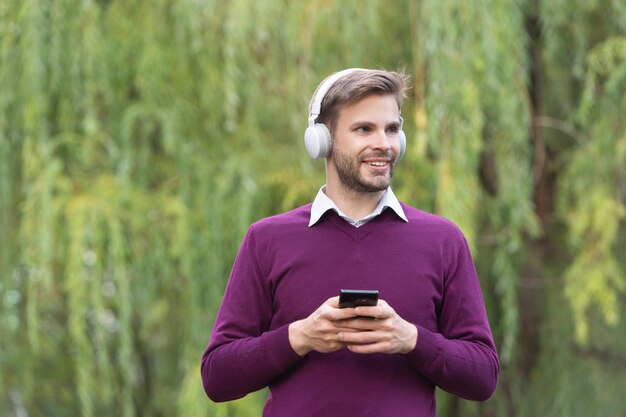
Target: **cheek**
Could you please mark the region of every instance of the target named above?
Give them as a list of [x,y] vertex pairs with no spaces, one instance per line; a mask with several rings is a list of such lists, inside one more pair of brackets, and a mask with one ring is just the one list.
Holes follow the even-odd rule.
[[393,150],[396,154],[399,154],[400,150],[400,135],[396,135],[390,143]]
[[352,143],[339,143],[335,145],[337,146],[333,146],[333,150],[341,154],[345,158],[349,158],[354,160],[355,158],[360,159],[367,151],[367,147],[359,146]]

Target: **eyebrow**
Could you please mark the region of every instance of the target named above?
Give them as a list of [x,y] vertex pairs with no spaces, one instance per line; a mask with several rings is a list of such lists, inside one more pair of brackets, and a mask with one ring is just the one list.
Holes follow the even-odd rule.
[[[358,127],[365,126],[371,127],[376,125],[376,123],[368,121],[362,120],[363,121],[358,121],[354,122],[349,125],[349,129],[353,129]],[[400,121],[398,120],[386,124],[385,127],[399,127],[400,125]]]

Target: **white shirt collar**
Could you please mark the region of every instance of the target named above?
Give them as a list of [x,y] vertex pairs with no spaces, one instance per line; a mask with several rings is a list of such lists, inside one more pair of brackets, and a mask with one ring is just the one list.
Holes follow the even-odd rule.
[[325,184],[319,190],[312,204],[309,225],[310,227],[317,223],[325,212],[329,210],[334,210],[344,219],[353,225],[357,227],[361,226],[381,213],[385,208],[390,207],[403,221],[409,222],[397,198],[389,186],[385,193],[372,213],[359,220],[354,220],[341,211],[341,210],[324,192]]

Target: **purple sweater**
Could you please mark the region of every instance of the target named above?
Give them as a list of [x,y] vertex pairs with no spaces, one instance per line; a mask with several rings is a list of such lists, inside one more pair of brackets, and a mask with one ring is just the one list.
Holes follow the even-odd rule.
[[[449,221],[402,204],[409,222],[404,222],[390,209],[356,229],[332,211],[328,211],[316,225],[308,227],[311,203],[295,210],[259,221],[251,226],[239,250],[208,345],[202,357],[201,371],[205,392],[214,401],[229,401],[268,386],[270,393],[263,412],[264,416],[298,417],[315,416],[436,416],[435,386],[466,399],[481,401],[491,396],[497,384],[499,364],[471,254],[460,230]],[[340,288],[376,289],[401,317],[417,326],[418,337],[415,349],[407,354],[357,354],[344,349],[331,353],[310,352],[302,358],[294,352],[288,340],[288,325],[309,315],[329,298],[338,295]]]

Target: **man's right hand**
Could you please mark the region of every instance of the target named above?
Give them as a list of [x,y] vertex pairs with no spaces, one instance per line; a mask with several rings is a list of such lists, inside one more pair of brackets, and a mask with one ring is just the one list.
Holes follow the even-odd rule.
[[338,333],[341,331],[345,332],[350,330],[340,328],[335,325],[337,321],[355,317],[354,308],[349,308],[339,309],[338,306],[339,297],[332,297],[324,303],[307,318],[294,322],[289,325],[289,339],[291,346],[298,355],[303,356],[312,351],[316,351],[322,353],[328,353],[341,349],[347,345],[338,340]]

